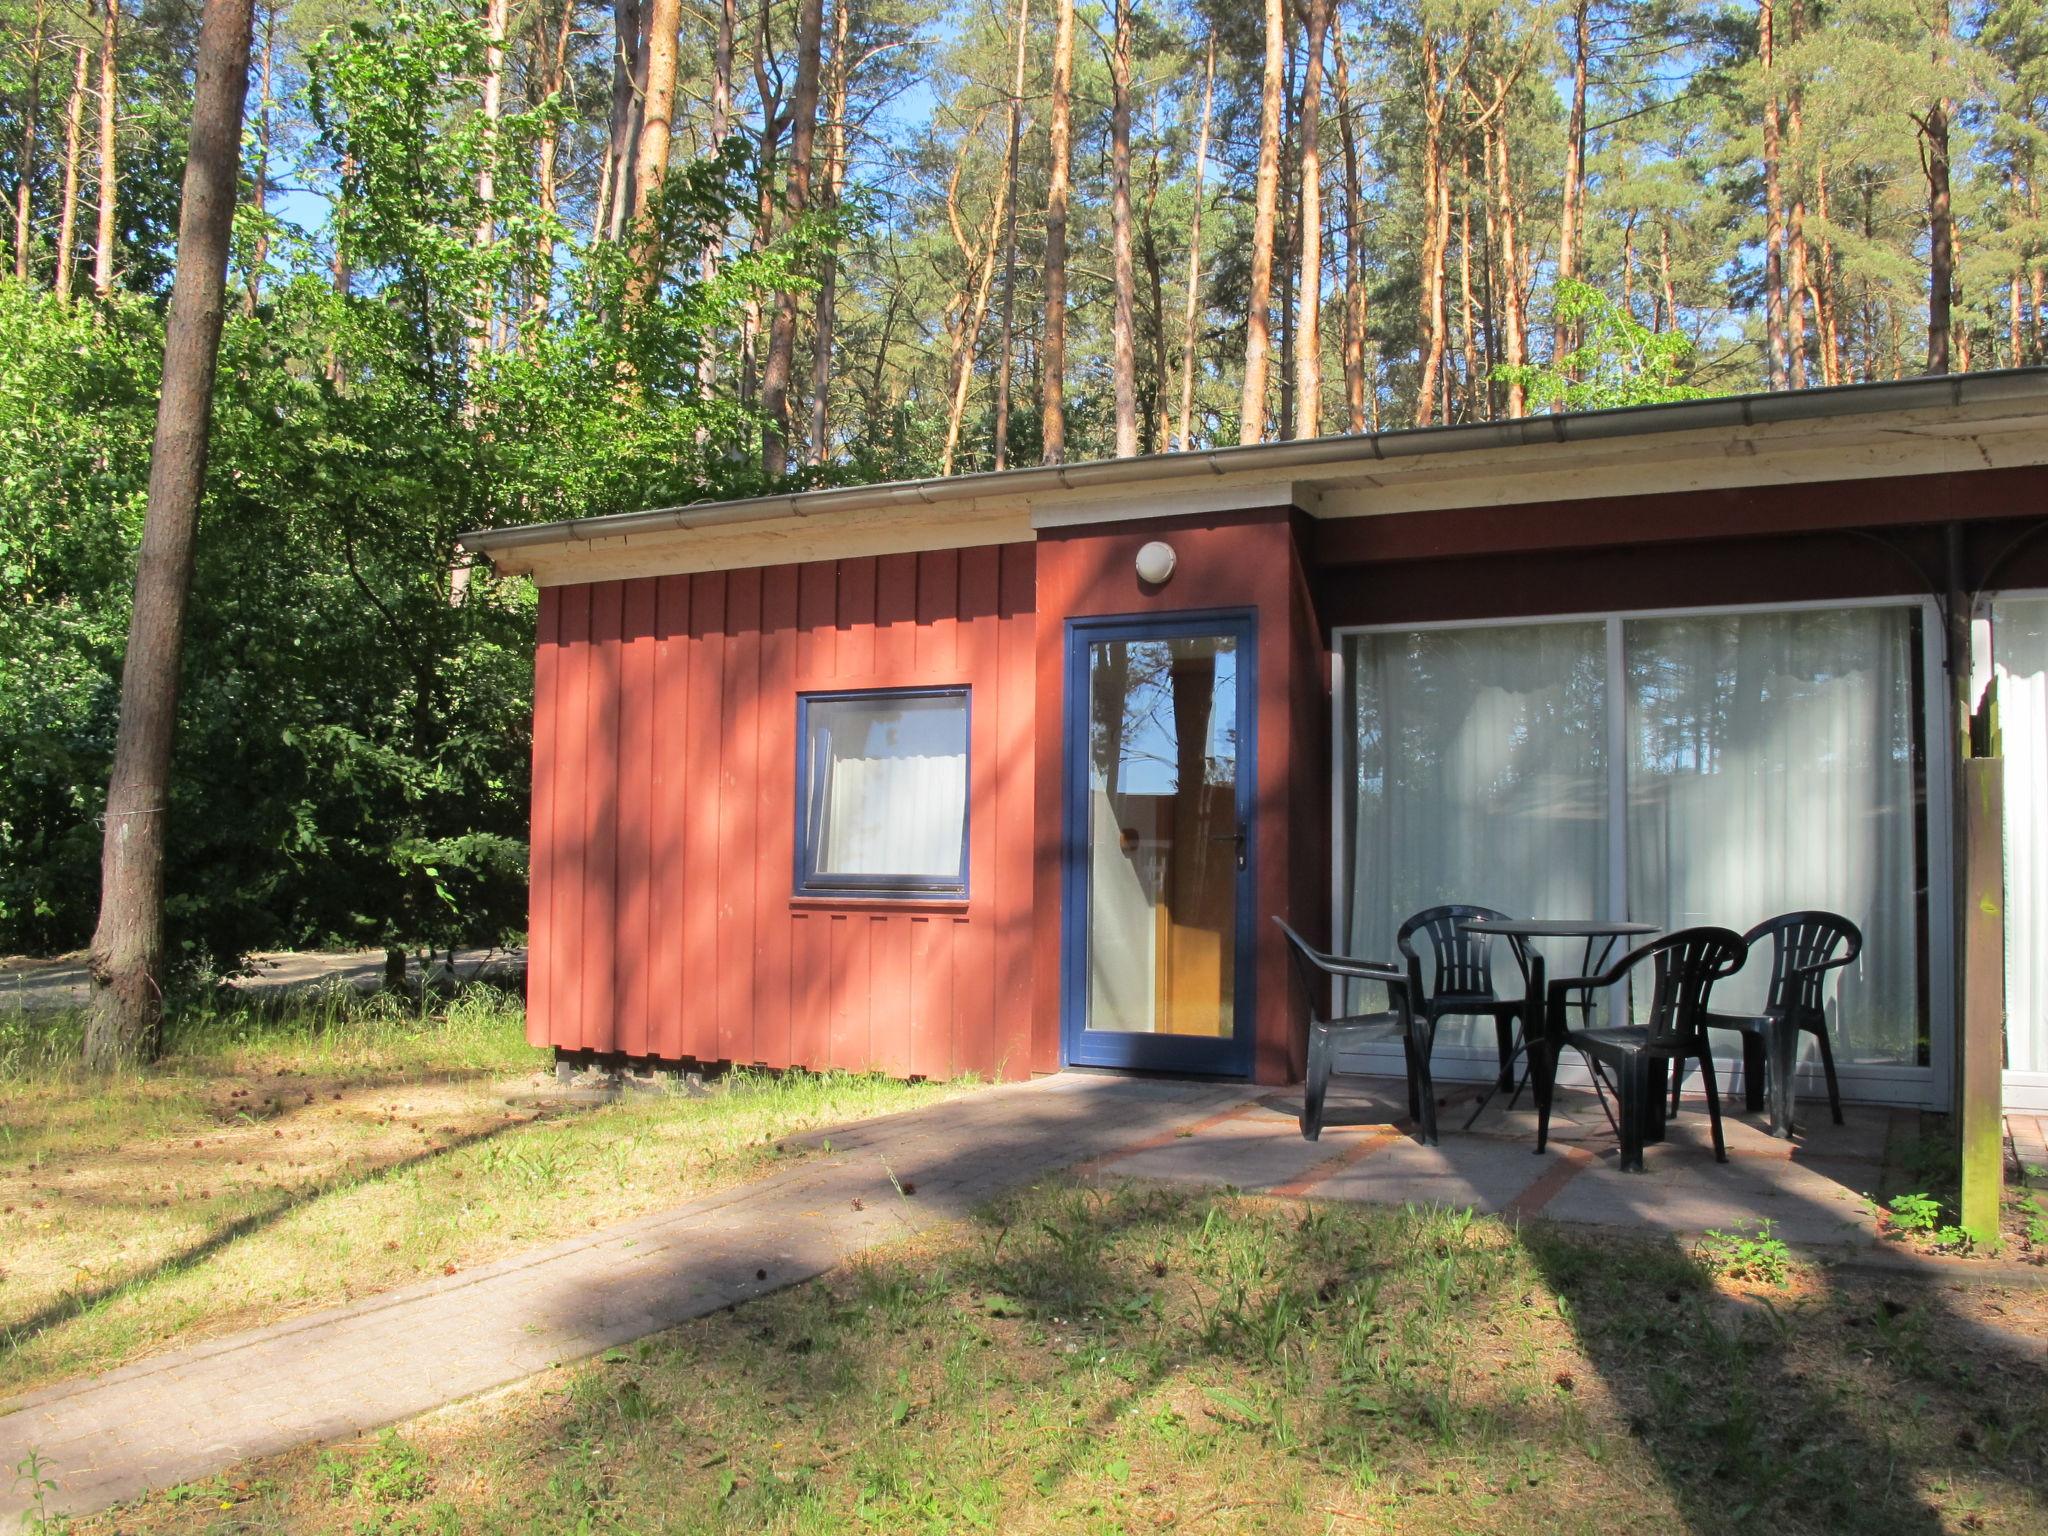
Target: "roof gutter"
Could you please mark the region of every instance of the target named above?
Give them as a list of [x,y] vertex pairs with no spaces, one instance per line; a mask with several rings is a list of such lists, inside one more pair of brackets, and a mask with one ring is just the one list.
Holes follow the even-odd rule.
[[1099,489],[1144,481],[1182,481],[1251,472],[1268,473],[1539,445],[1605,441],[1655,434],[1758,426],[1896,411],[1936,409],[2001,398],[2048,398],[2048,368],[2038,367],[1528,417],[1507,421],[1410,429],[970,474],[711,502],[469,532],[460,537],[461,548],[489,555],[530,547],[865,510],[945,505],[992,496],[1020,499],[1057,492]]

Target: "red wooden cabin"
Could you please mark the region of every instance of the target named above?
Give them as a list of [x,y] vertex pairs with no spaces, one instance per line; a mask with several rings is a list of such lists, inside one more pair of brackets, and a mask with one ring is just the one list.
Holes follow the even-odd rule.
[[[1864,924],[1870,956],[1841,985],[1849,1096],[1944,1106],[1953,1086],[1955,713],[1999,679],[2018,840],[2048,831],[2048,536],[2048,371],[2026,370],[838,489],[489,531],[464,542],[539,584],[528,1030],[536,1043],[607,1058],[1017,1077],[1082,1064],[1293,1079],[1300,1033],[1274,913],[1356,952],[1385,954],[1404,911],[1449,898],[1532,912],[1746,926],[1776,907],[1830,905]],[[2009,893],[2009,1101],[2048,1102],[2047,860],[2022,847]],[[1439,1075],[1485,1071],[1485,1041],[1440,1043]]]

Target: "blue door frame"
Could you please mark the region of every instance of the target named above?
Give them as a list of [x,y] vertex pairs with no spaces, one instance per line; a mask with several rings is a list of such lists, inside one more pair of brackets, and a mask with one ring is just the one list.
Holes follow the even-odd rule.
[[[1254,903],[1258,849],[1255,820],[1257,769],[1257,615],[1246,610],[1177,613],[1171,618],[1114,617],[1068,620],[1066,636],[1062,805],[1061,1030],[1063,1063],[1073,1066],[1106,1067],[1246,1078],[1252,1070],[1255,996]],[[1235,803],[1245,854],[1236,876],[1233,987],[1234,1034],[1228,1038],[1087,1029],[1089,908],[1088,837],[1089,647],[1102,642],[1191,638],[1212,635],[1230,636],[1237,641],[1236,714],[1238,735]]]

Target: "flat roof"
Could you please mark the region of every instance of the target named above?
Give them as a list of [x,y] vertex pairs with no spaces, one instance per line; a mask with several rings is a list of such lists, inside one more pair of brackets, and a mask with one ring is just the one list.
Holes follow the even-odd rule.
[[1048,527],[1291,504],[1316,517],[1347,517],[1456,507],[2048,464],[2048,367],[2034,367],[1358,434],[814,490],[482,530],[462,535],[463,548],[488,556],[502,573],[529,573],[544,584],[1023,540]]

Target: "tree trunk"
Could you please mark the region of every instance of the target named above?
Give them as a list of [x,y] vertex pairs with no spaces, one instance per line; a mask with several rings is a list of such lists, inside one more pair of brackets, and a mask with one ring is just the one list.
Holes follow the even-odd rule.
[[[837,253],[835,246],[824,251],[816,304],[810,386],[809,462],[820,466],[829,460],[829,394],[836,321]],[[834,41],[826,79],[827,115],[824,204],[836,208],[843,194],[846,173],[849,76],[848,44],[851,0],[834,0]]]
[[116,136],[118,83],[116,54],[121,0],[104,0],[99,68],[98,193],[99,198],[94,269],[94,289],[97,297],[109,296],[114,284],[118,172]]
[[1789,382],[1786,342],[1785,261],[1785,220],[1780,171],[1780,111],[1774,59],[1774,0],[1758,0],[1759,58],[1764,96],[1762,111],[1763,172],[1766,207],[1765,297],[1769,387],[1776,392],[1787,389]]
[[16,171],[17,181],[15,201],[15,275],[23,283],[29,279],[32,238],[32,193],[40,104],[42,66],[45,44],[45,0],[37,0],[28,52],[28,75],[21,117],[21,139]]
[[[253,205],[260,221],[266,214],[272,137],[273,80],[277,11],[273,4],[264,13],[259,71],[258,114],[255,161],[251,181]],[[261,301],[261,279],[269,248],[268,234],[260,225],[252,249],[246,289],[245,312],[253,317]]]
[[627,296],[634,305],[646,301],[660,284],[664,262],[657,222],[649,205],[662,186],[668,170],[676,81],[680,0],[651,0],[645,15],[645,90],[639,106],[631,190],[634,230],[634,276]]
[[[1950,179],[1950,102],[1938,98],[1922,121],[1923,157],[1927,184],[1930,254],[1927,359],[1927,372],[1935,376],[1950,372],[1950,342],[1953,289],[1955,272]],[[1937,0],[1934,45],[1937,62],[1944,62],[1951,29],[1949,0]]]
[[[714,154],[731,132],[733,55],[738,21],[737,0],[721,0],[713,51],[709,134]],[[716,383],[718,349],[712,338],[705,337],[697,364],[697,386],[699,397],[709,400]],[[722,227],[708,238],[700,255],[700,280],[707,285],[715,279],[722,256],[725,231]],[[843,13],[848,0],[836,0],[844,33]]]
[[83,112],[90,62],[90,51],[84,43],[75,44],[73,82],[66,106],[66,129],[59,229],[52,288],[59,301],[68,301],[72,291],[83,131]]
[[646,33],[640,0],[613,0],[614,44],[612,97],[606,157],[593,236],[620,240],[634,215],[633,192],[638,157],[637,145],[648,63]]
[[1345,193],[1345,306],[1342,351],[1348,431],[1359,434],[1367,430],[1365,395],[1365,336],[1368,298],[1365,278],[1363,236],[1365,224],[1357,130],[1353,115],[1340,18],[1331,31],[1332,54],[1344,167]]
[[1670,233],[1668,220],[1659,220],[1659,299],[1654,330],[1660,332],[1666,328],[1677,330],[1676,301],[1670,258]]
[[1017,235],[1017,189],[1022,133],[1023,94],[1028,48],[1029,0],[1018,1],[1005,173],[1008,210],[1005,226],[1000,333],[993,429],[993,468],[999,471],[1007,467],[1008,419],[1010,415],[1014,344],[1014,308]]
[[1446,105],[1441,88],[1441,60],[1436,36],[1425,27],[1421,39],[1424,134],[1422,165],[1424,227],[1419,294],[1423,352],[1416,399],[1415,426],[1425,426],[1433,423],[1446,343],[1444,268],[1448,245],[1450,210],[1443,149],[1443,119]]
[[1255,186],[1255,205],[1247,315],[1247,346],[1240,407],[1240,443],[1250,444],[1263,440],[1269,365],[1271,291],[1280,170],[1279,163],[1287,18],[1283,0],[1264,0],[1265,31],[1260,124],[1260,149]]
[[965,262],[965,279],[947,325],[953,339],[947,430],[942,451],[941,475],[951,475],[964,420],[980,333],[986,315],[993,274],[994,252],[1005,215],[1007,185],[1000,182],[986,228],[970,240],[959,218],[959,189],[969,152],[980,127],[980,120],[964,138],[948,185],[946,207],[949,228]]
[[1148,167],[1147,187],[1140,224],[1139,252],[1147,274],[1151,351],[1150,386],[1143,401],[1141,451],[1148,454],[1162,450],[1171,428],[1171,415],[1167,405],[1168,371],[1165,331],[1163,273],[1156,216],[1158,195],[1162,184],[1162,157],[1164,137],[1159,128],[1159,97],[1154,96],[1154,146]]
[[1139,451],[1135,372],[1135,305],[1131,213],[1130,164],[1130,64],[1132,0],[1114,0],[1114,36],[1110,60],[1112,98],[1111,135],[1112,312],[1112,374],[1116,457],[1132,457]]
[[1294,436],[1313,439],[1321,435],[1321,352],[1320,303],[1322,279],[1322,225],[1320,143],[1320,115],[1326,38],[1330,17],[1330,0],[1306,0],[1307,57],[1304,71],[1299,118],[1301,138],[1299,220],[1300,233],[1298,315],[1294,339],[1297,400]]
[[[1560,285],[1576,278],[1585,184],[1586,106],[1591,45],[1590,26],[1590,0],[1576,0],[1572,10],[1573,26],[1571,95],[1566,134],[1566,154],[1556,275]],[[1578,343],[1575,326],[1555,325],[1551,351],[1553,359],[1576,350]]]
[[1459,276],[1462,317],[1461,340],[1465,371],[1465,388],[1468,399],[1467,420],[1475,416],[1468,403],[1479,396],[1483,377],[1478,351],[1472,271],[1472,225],[1469,186],[1469,166],[1467,158],[1461,153],[1459,179],[1462,194],[1458,200],[1459,234]]
[[210,0],[201,19],[188,164],[183,186],[178,247],[133,608],[122,676],[120,711],[104,819],[100,910],[91,950],[91,997],[84,1044],[86,1066],[99,1072],[153,1058],[160,1045],[164,972],[163,875],[170,772],[185,615],[193,569],[197,515],[203,484],[234,207],[238,196],[241,133],[252,34],[253,0]]
[[1043,463],[1055,465],[1065,462],[1065,377],[1066,255],[1071,173],[1071,108],[1074,17],[1074,0],[1058,0],[1050,105],[1050,171],[1046,218],[1045,291],[1045,327],[1041,350]]
[[[495,192],[498,128],[502,118],[505,40],[507,30],[508,0],[487,0],[485,19],[485,66],[480,95],[480,110],[485,125],[486,137],[477,176],[477,195],[482,209],[474,235],[476,247],[487,250],[495,241]],[[479,285],[475,310],[470,322],[467,352],[472,373],[480,367],[483,356],[495,347],[497,320],[488,283]]]
[[[1518,213],[1513,181],[1507,127],[1506,100],[1512,81],[1496,74],[1494,80],[1500,111],[1489,128],[1496,171],[1496,196],[1500,212],[1502,343],[1503,364],[1511,370],[1525,366],[1527,358],[1522,269],[1518,233]],[[1526,415],[1526,389],[1518,373],[1510,373],[1506,393],[1506,415],[1512,419]]]
[[1191,440],[1195,371],[1199,334],[1201,278],[1201,231],[1205,205],[1204,184],[1211,129],[1215,73],[1215,40],[1212,32],[1207,42],[1203,102],[1193,176],[1193,191],[1188,260],[1188,270],[1183,316],[1184,324],[1178,429],[1178,449],[1188,451]]
[[[536,149],[536,183],[539,205],[546,228],[542,235],[526,311],[537,326],[545,322],[551,306],[555,248],[554,226],[559,210],[558,172],[560,131],[550,131],[542,137]],[[539,95],[541,102],[561,93],[566,77],[568,49],[578,8],[574,0],[561,0],[552,43],[542,62]]]
[[[799,0],[796,38],[797,71],[792,104],[791,148],[787,203],[792,221],[801,218],[809,206],[809,193],[820,85],[823,20],[821,0]],[[763,437],[763,470],[771,478],[787,472],[790,425],[789,390],[792,375],[798,300],[793,287],[777,291],[767,359],[763,372],[762,403],[766,421]]]
[[[1831,385],[1846,383],[1842,367],[1834,248],[1830,239],[1824,235],[1819,242],[1815,290],[1816,327],[1824,381]],[[1831,214],[1826,164],[1822,162],[1816,165],[1814,172],[1816,211],[1824,227],[1831,222]]]

